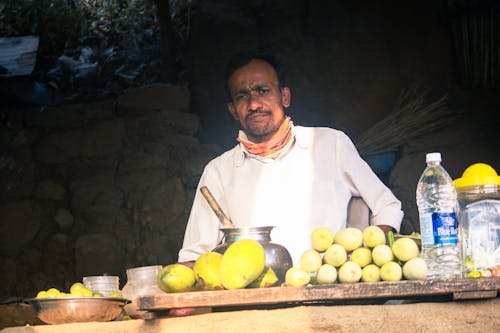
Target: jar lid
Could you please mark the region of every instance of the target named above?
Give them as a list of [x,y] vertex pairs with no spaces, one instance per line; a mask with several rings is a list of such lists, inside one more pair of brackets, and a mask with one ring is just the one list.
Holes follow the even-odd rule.
[[460,188],[468,186],[481,185],[500,185],[500,176],[497,174],[496,170],[489,165],[484,163],[475,163],[466,168],[461,177],[454,180],[454,184],[456,188]]

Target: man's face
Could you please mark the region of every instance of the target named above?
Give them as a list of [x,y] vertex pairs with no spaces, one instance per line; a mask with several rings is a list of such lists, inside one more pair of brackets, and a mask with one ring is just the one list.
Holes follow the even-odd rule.
[[228,103],[228,109],[235,119],[239,121],[242,127],[249,139],[255,142],[261,142],[269,140],[276,132],[285,118],[285,114],[284,109],[290,105],[290,92],[288,87],[279,88],[277,75],[273,67],[268,63],[262,60],[255,59],[246,65],[238,69],[230,76],[228,84],[229,90],[233,101]]

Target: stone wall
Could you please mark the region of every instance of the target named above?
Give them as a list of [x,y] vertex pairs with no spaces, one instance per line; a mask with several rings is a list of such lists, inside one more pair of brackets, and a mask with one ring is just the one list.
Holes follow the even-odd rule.
[[126,281],[125,270],[132,267],[157,264],[164,265],[176,261],[197,182],[205,164],[221,151],[217,146],[200,144],[197,137],[200,127],[199,117],[189,112],[190,95],[186,87],[159,84],[130,91],[117,99],[52,108],[10,110],[6,128],[1,128],[0,181],[0,214],[2,221],[0,228],[0,265],[3,273],[0,277],[0,299],[14,296],[29,297],[38,291],[52,286],[67,290],[70,284],[81,280],[83,276],[104,274],[119,275],[122,287]]

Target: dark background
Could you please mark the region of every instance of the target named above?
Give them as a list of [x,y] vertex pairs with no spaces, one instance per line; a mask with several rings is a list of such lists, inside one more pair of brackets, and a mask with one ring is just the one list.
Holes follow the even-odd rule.
[[[425,105],[443,97],[447,99],[444,109],[450,117],[430,133],[416,133],[436,126],[436,121],[419,121],[412,114],[405,118],[404,124],[419,124],[412,129],[385,121],[372,138],[379,136],[387,139],[387,148],[382,144],[373,149],[362,149],[362,156],[366,158],[374,151],[395,150],[395,160],[389,169],[377,173],[402,202],[405,215],[401,232],[408,233],[419,229],[415,198],[415,188],[425,164],[425,153],[433,151],[441,151],[444,165],[453,179],[460,177],[467,166],[477,162],[488,163],[498,170],[500,166],[499,146],[500,142],[499,126],[500,32],[500,3],[496,1],[435,1],[431,0],[389,1],[310,1],[304,0],[278,1],[200,1],[193,17],[188,51],[189,85],[192,94],[191,111],[201,116],[200,141],[218,143],[224,148],[234,147],[238,126],[226,110],[223,89],[223,76],[225,63],[233,53],[241,49],[263,46],[272,48],[283,61],[292,97],[289,113],[296,124],[310,126],[327,126],[342,130],[358,145],[358,138],[397,109],[399,96],[413,87],[426,92]],[[389,147],[389,139],[395,136],[401,138],[397,147]]]
[[292,95],[292,105],[290,113],[296,124],[333,127],[343,130],[351,137],[355,137],[388,114],[392,109],[399,94],[417,82],[439,94],[453,86],[457,74],[454,65],[454,53],[446,2],[436,1],[384,1],[380,2],[362,1],[306,1],[302,0],[276,1],[201,1],[193,18],[188,61],[190,75],[189,80],[192,93],[192,111],[200,115],[204,125],[201,134],[201,139],[208,142],[216,142],[228,147],[234,144],[235,133],[234,124],[226,110],[222,87],[224,66],[231,54],[241,49],[263,46],[272,48],[283,61]]
[[[6,113],[8,126],[1,127],[0,184],[0,214],[3,219],[1,227],[0,265],[7,273],[0,278],[0,298],[32,296],[35,292],[52,286],[63,288],[87,275],[109,273],[120,275],[123,287],[126,268],[170,263],[176,260],[198,178],[208,160],[235,145],[238,126],[227,112],[223,86],[224,65],[232,54],[242,49],[263,46],[272,48],[283,61],[293,100],[289,112],[296,125],[326,126],[344,130],[354,141],[392,113],[402,92],[416,86],[427,93],[428,103],[447,95],[445,111],[449,117],[434,131],[419,135],[420,129],[435,128],[435,121],[420,123],[410,114],[404,122],[419,124],[411,132],[400,124],[387,122],[372,135],[388,139],[376,149],[390,148],[394,161],[379,175],[402,202],[405,215],[401,230],[405,235],[419,230],[415,199],[416,184],[425,166],[425,153],[436,150],[442,152],[444,165],[453,178],[458,178],[467,166],[476,162],[488,163],[500,171],[499,143],[500,13],[498,1],[455,1],[415,0],[401,1],[253,0],[246,1],[199,0],[192,9],[182,53],[182,73],[174,87],[129,92],[117,98],[53,108],[10,104]],[[397,144],[388,145],[392,137],[400,138]],[[368,158],[371,149],[363,149],[363,156]],[[162,113],[159,108],[173,109]]]

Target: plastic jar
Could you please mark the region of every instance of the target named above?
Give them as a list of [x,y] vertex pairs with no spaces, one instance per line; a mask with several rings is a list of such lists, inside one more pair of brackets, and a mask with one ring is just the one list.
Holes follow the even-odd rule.
[[[148,266],[133,268],[126,270],[127,278],[127,282],[122,290],[123,297],[130,300],[137,296],[152,296],[152,295],[164,293],[157,285],[157,277],[162,268],[161,264],[160,265]],[[139,311],[134,303],[130,303],[125,306],[125,310],[128,315],[133,318],[140,318],[147,312],[143,311]]]
[[464,172],[461,178],[457,178],[454,182],[460,207],[459,221],[464,277],[486,277],[500,274],[500,178],[495,170],[489,165],[482,163],[477,163],[468,167]]
[[91,276],[83,277],[83,283],[85,287],[93,291],[93,292],[97,292],[102,293],[104,297],[108,297],[113,292],[120,292],[119,285],[119,276],[112,276],[102,275],[100,276]]

